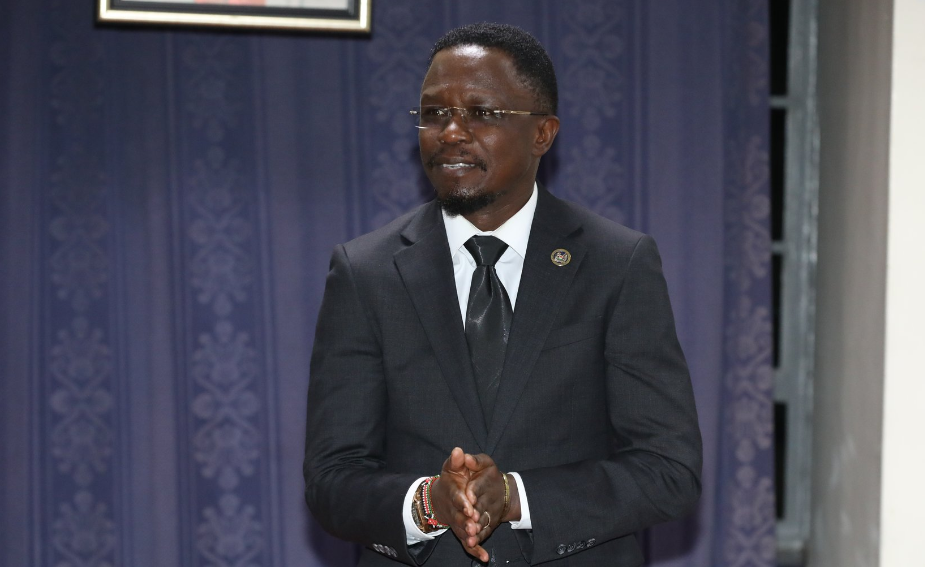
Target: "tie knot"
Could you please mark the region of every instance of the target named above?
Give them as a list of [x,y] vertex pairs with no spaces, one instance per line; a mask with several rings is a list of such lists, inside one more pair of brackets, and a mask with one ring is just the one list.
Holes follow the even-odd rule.
[[493,236],[474,236],[463,244],[470,253],[478,266],[494,266],[509,246],[499,239]]

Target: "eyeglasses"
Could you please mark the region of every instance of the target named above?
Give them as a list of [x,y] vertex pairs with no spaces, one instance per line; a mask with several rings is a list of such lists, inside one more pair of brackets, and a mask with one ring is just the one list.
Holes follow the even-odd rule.
[[514,115],[521,116],[549,116],[547,112],[539,112],[497,109],[483,106],[455,107],[449,107],[430,105],[428,106],[414,107],[409,111],[415,126],[420,129],[444,128],[451,118],[454,112],[459,116],[469,129],[474,129],[499,125],[504,121],[506,116]]

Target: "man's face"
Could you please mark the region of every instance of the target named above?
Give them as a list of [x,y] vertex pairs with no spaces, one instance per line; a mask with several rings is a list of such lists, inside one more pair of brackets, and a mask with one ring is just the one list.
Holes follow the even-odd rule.
[[[505,116],[497,124],[474,127],[456,113],[443,126],[418,130],[422,163],[426,174],[448,212],[467,215],[481,209],[512,210],[511,215],[524,204],[531,194],[539,159],[552,143],[541,139],[549,134],[540,126],[545,116]],[[496,109],[538,111],[534,94],[522,85],[509,55],[499,50],[464,44],[436,53],[423,83],[421,93],[421,106],[468,107],[478,106]]]

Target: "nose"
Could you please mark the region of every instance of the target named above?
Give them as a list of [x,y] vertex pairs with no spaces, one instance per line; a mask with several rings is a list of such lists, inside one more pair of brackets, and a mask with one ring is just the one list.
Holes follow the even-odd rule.
[[471,131],[469,130],[465,114],[463,109],[454,108],[450,108],[450,116],[443,125],[438,134],[438,138],[441,143],[457,143],[471,140]]

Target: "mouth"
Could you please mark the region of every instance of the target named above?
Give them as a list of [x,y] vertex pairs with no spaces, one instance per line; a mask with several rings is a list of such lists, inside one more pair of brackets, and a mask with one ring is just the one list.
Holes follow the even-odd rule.
[[483,171],[487,171],[487,166],[484,161],[477,158],[464,156],[458,156],[454,157],[433,155],[427,162],[428,167],[448,172],[464,172],[479,169]]
[[453,171],[459,171],[469,169],[476,167],[476,165],[471,163],[450,163],[446,164],[438,164],[438,166],[446,170]]

